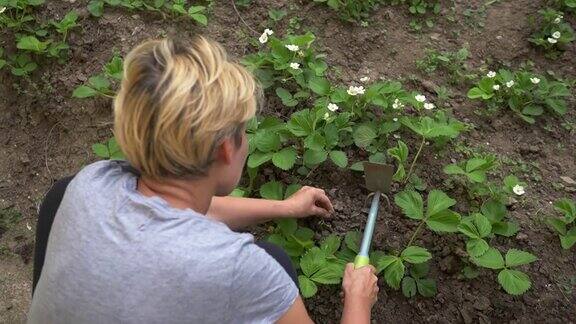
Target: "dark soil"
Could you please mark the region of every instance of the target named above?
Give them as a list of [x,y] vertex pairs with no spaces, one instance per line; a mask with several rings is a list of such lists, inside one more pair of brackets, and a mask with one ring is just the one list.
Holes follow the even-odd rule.
[[[506,160],[502,168],[528,182],[527,194],[510,205],[510,215],[522,226],[519,234],[513,239],[495,239],[490,243],[504,249],[517,248],[532,252],[539,257],[538,261],[524,268],[533,280],[533,288],[520,298],[507,295],[499,286],[493,271],[484,271],[474,280],[460,279],[464,243],[455,235],[438,235],[425,231],[416,242],[433,253],[430,276],[438,281],[438,294],[432,298],[406,298],[381,282],[381,293],[373,311],[374,322],[515,322],[573,323],[576,318],[576,253],[561,249],[557,238],[541,221],[551,213],[550,202],[561,197],[575,197],[574,188],[561,180],[561,175],[576,179],[576,135],[562,127],[560,118],[544,117],[534,125],[525,124],[507,111],[490,116],[476,113],[484,107],[464,98],[469,85],[462,83],[452,86],[442,71],[429,75],[417,71],[414,60],[423,56],[425,47],[453,51],[468,43],[471,54],[470,65],[476,68],[501,65],[516,67],[529,59],[540,72],[553,71],[558,76],[570,79],[576,78],[576,50],[573,44],[557,61],[548,60],[526,41],[532,30],[528,17],[544,6],[543,0],[498,1],[483,11],[481,0],[443,1],[443,11],[434,27],[419,33],[410,32],[410,18],[405,7],[382,6],[369,18],[369,28],[341,22],[326,6],[306,1],[257,1],[239,12],[248,25],[257,31],[271,26],[277,34],[284,35],[291,17],[301,17],[301,31],[311,30],[317,37],[317,47],[327,54],[329,65],[341,71],[332,75],[333,79],[348,83],[364,77],[406,80],[405,85],[434,98],[431,85],[446,85],[455,95],[446,104],[457,118],[473,125],[473,129],[461,137],[457,147],[493,152]],[[71,56],[66,64],[45,63],[30,80],[14,78],[6,69],[0,72],[0,209],[15,207],[24,217],[0,237],[0,323],[23,322],[29,305],[31,284],[31,260],[37,209],[44,194],[55,180],[74,173],[97,158],[91,152],[91,145],[111,137],[111,102],[105,99],[79,100],[70,97],[73,89],[101,69],[116,51],[124,54],[145,38],[169,36],[188,40],[199,32],[222,42],[231,55],[239,58],[256,50],[250,44],[258,35],[244,25],[229,1],[215,1],[207,28],[200,28],[185,20],[164,20],[156,14],[108,9],[100,19],[91,18],[85,9],[88,1],[48,1],[39,14],[43,17],[61,17],[73,7],[82,13],[81,28],[70,34]],[[366,193],[361,175],[328,167],[318,170],[306,180],[308,184],[325,188],[333,201],[336,212],[332,219],[304,221],[321,236],[362,228],[366,216],[365,201]],[[374,240],[375,248],[386,251],[399,249],[406,244],[417,224],[403,217],[396,206],[381,213]],[[441,188],[445,179],[441,171],[442,166],[464,156],[450,145],[442,151],[426,146],[417,171],[429,187]],[[319,323],[337,323],[342,309],[338,286],[324,286],[307,304],[311,316]],[[267,18],[268,9],[283,8],[291,13],[275,26]],[[0,46],[13,43],[6,32],[0,32]],[[573,123],[575,115],[572,100],[569,113],[564,119]],[[455,199],[463,192],[457,187],[449,193]],[[475,10],[474,16],[466,17],[462,14],[467,8]],[[456,19],[454,23],[448,20],[453,5]],[[576,16],[565,15],[576,27]],[[279,110],[269,99],[270,111]],[[456,209],[465,211],[468,206],[458,205]]]

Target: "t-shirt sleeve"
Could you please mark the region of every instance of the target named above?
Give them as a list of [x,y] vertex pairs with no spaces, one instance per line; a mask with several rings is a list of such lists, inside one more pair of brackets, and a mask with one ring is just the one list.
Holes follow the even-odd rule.
[[233,283],[233,293],[231,297],[231,304],[233,305],[232,322],[237,323],[273,323],[285,314],[293,304],[299,293],[295,284],[288,274],[276,260],[265,251],[252,242],[244,242],[241,247],[236,259]]

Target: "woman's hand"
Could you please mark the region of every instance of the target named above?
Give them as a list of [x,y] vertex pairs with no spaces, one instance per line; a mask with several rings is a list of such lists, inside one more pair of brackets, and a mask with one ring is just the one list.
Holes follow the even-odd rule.
[[301,218],[314,215],[319,216],[328,217],[334,210],[332,205],[324,190],[317,188],[306,186],[303,187],[287,199],[282,202],[286,208],[288,217]]
[[379,288],[377,284],[378,279],[375,273],[376,271],[374,267],[370,265],[357,269],[356,270],[353,263],[348,263],[346,266],[343,278],[342,284],[344,295],[344,308],[351,312],[357,313],[358,312],[365,314],[367,312],[369,316],[372,307],[377,300]]

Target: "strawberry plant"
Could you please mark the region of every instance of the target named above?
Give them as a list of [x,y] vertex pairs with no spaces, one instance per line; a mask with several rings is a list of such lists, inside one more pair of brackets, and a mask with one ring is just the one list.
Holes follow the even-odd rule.
[[314,246],[310,249],[301,257],[299,265],[302,272],[298,277],[299,284],[302,295],[305,299],[311,297],[317,292],[317,284],[339,284],[342,280],[345,264],[334,256],[340,245],[340,239],[334,235],[330,235],[319,247]]
[[433,297],[436,293],[436,282],[434,279],[426,278],[429,271],[429,266],[427,262],[422,263],[414,264],[410,265],[410,275],[406,275],[402,280],[402,291],[405,297],[409,298],[414,297],[417,293],[424,297]]
[[574,32],[569,23],[564,21],[563,13],[549,8],[544,10],[539,10],[540,18],[539,28],[532,34],[529,40],[532,44],[545,50],[548,57],[557,58],[568,46],[575,39]]
[[112,90],[112,84],[121,80],[123,73],[123,65],[122,58],[116,54],[104,67],[102,73],[91,77],[88,80],[85,84],[78,87],[73,92],[72,96],[76,98],[87,98],[97,96],[101,96],[109,98],[113,98],[115,94],[115,90]]
[[472,158],[468,160],[463,162],[446,165],[443,170],[446,174],[453,175],[460,175],[464,177],[468,181],[474,183],[481,183],[486,181],[486,173],[494,169],[496,161],[496,156],[487,156],[485,157],[480,157]]
[[534,262],[538,259],[530,253],[514,249],[508,250],[504,259],[500,251],[491,247],[486,250],[483,254],[477,257],[471,257],[471,261],[478,266],[499,271],[497,279],[499,283],[508,294],[515,295],[520,295],[526,292],[531,286],[531,281],[528,275],[521,271],[515,269],[516,267]]
[[547,222],[558,234],[562,248],[565,249],[570,249],[576,242],[576,226],[574,226],[574,222],[576,219],[576,203],[572,200],[565,197],[554,202],[554,209],[562,214],[563,218],[552,217],[548,218]]
[[525,121],[529,123],[534,123],[536,117],[540,116],[547,110],[560,116],[565,114],[568,108],[564,98],[570,96],[570,91],[566,83],[559,81],[549,81],[543,76],[524,71],[512,72],[501,68],[498,73],[491,71],[477,83],[477,85],[469,90],[468,95],[469,99],[480,99],[486,101],[490,111],[494,111],[504,106],[509,108]]
[[117,143],[116,139],[113,137],[107,141],[103,143],[97,143],[92,145],[92,150],[95,155],[103,159],[117,160],[121,160],[125,158],[123,153]]
[[45,0],[0,0],[0,8],[4,8],[0,14],[0,26],[4,28],[12,29],[15,31],[25,30],[29,32],[35,32],[30,23],[35,21],[32,11],[37,7],[44,4]]
[[466,63],[469,56],[469,52],[468,48],[464,47],[456,52],[445,51],[441,52],[433,49],[427,49],[425,56],[421,59],[416,61],[416,67],[429,75],[439,69],[446,70],[450,77],[450,82],[454,84],[473,79],[477,76],[469,72],[469,68]]
[[93,16],[98,17],[102,16],[104,11],[105,6],[120,7],[126,8],[130,10],[145,10],[155,12],[160,12],[165,15],[185,16],[190,18],[199,24],[205,26],[207,25],[206,8],[203,6],[191,6],[187,7],[188,0],[91,0],[88,6],[88,10]]
[[340,18],[345,21],[353,22],[357,22],[367,18],[370,12],[374,10],[379,3],[384,2],[381,0],[314,0],[314,2],[322,3],[326,3],[330,8],[338,12]]

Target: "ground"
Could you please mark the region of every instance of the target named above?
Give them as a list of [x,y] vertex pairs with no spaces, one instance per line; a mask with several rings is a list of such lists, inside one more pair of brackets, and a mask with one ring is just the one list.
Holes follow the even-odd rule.
[[[257,1],[236,13],[230,1],[214,1],[207,28],[196,27],[187,20],[164,20],[156,14],[109,10],[99,19],[90,17],[85,8],[87,1],[48,1],[40,12],[41,17],[61,17],[73,7],[81,13],[81,28],[70,34],[71,58],[64,64],[44,64],[30,81],[13,77],[6,71],[0,71],[0,208],[14,207],[23,217],[0,238],[0,323],[24,322],[31,295],[31,262],[38,205],[53,181],[73,173],[98,158],[91,153],[91,145],[111,137],[111,101],[106,99],[81,100],[70,97],[72,90],[100,69],[115,51],[124,54],[145,38],[169,36],[187,39],[198,33],[210,36],[221,43],[236,58],[255,51],[250,42],[267,26],[281,36],[289,27],[290,17],[300,17],[301,31],[310,30],[317,36],[317,49],[327,54],[328,64],[340,71],[330,76],[344,84],[363,77],[405,80],[405,86],[433,97],[432,85],[446,85],[455,95],[447,103],[456,117],[475,126],[457,143],[460,148],[489,151],[508,158],[502,167],[528,182],[527,198],[510,205],[512,217],[522,226],[519,234],[511,240],[495,239],[495,246],[524,249],[537,255],[539,260],[525,268],[533,280],[533,288],[520,298],[505,294],[497,283],[493,272],[484,271],[476,280],[463,280],[459,274],[463,264],[459,256],[464,247],[461,239],[426,232],[417,242],[432,251],[431,276],[438,281],[438,294],[432,298],[405,298],[401,292],[390,290],[382,281],[379,299],[373,311],[374,322],[541,322],[568,323],[576,319],[576,253],[560,249],[558,238],[543,223],[543,218],[551,213],[550,202],[561,197],[575,197],[573,188],[559,177],[576,177],[576,134],[560,126],[560,119],[548,117],[530,126],[506,111],[490,116],[478,113],[484,106],[466,98],[467,84],[450,85],[442,72],[430,75],[422,74],[413,61],[423,56],[425,48],[456,50],[468,43],[471,55],[470,65],[475,68],[500,64],[516,67],[529,60],[535,63],[535,69],[542,72],[553,71],[559,77],[575,79],[576,51],[574,44],[557,60],[548,59],[526,41],[533,29],[529,18],[546,4],[540,0],[496,1],[485,8],[482,1],[442,1],[443,10],[434,27],[413,33],[408,26],[411,18],[404,7],[381,6],[368,19],[369,27],[342,22],[328,7],[308,1]],[[325,167],[306,180],[308,184],[325,188],[337,209],[332,219],[306,221],[320,236],[362,228],[366,216],[364,180],[356,173]],[[405,244],[417,224],[404,218],[396,206],[381,212],[374,240],[377,249],[398,247]],[[312,317],[319,323],[336,323],[342,310],[337,286],[322,286],[318,295],[306,302]],[[453,150],[436,151],[431,147],[425,149],[418,173],[430,187],[443,184],[441,167],[462,154]],[[270,23],[267,14],[272,7],[289,10],[289,15],[277,24]],[[566,120],[575,120],[573,99]],[[279,109],[271,99],[265,110]],[[0,32],[0,41],[11,41],[5,32]],[[576,16],[566,17],[576,27]],[[472,9],[472,15],[464,16],[465,9]],[[454,23],[446,18],[455,15]],[[456,188],[452,195],[462,194]]]

